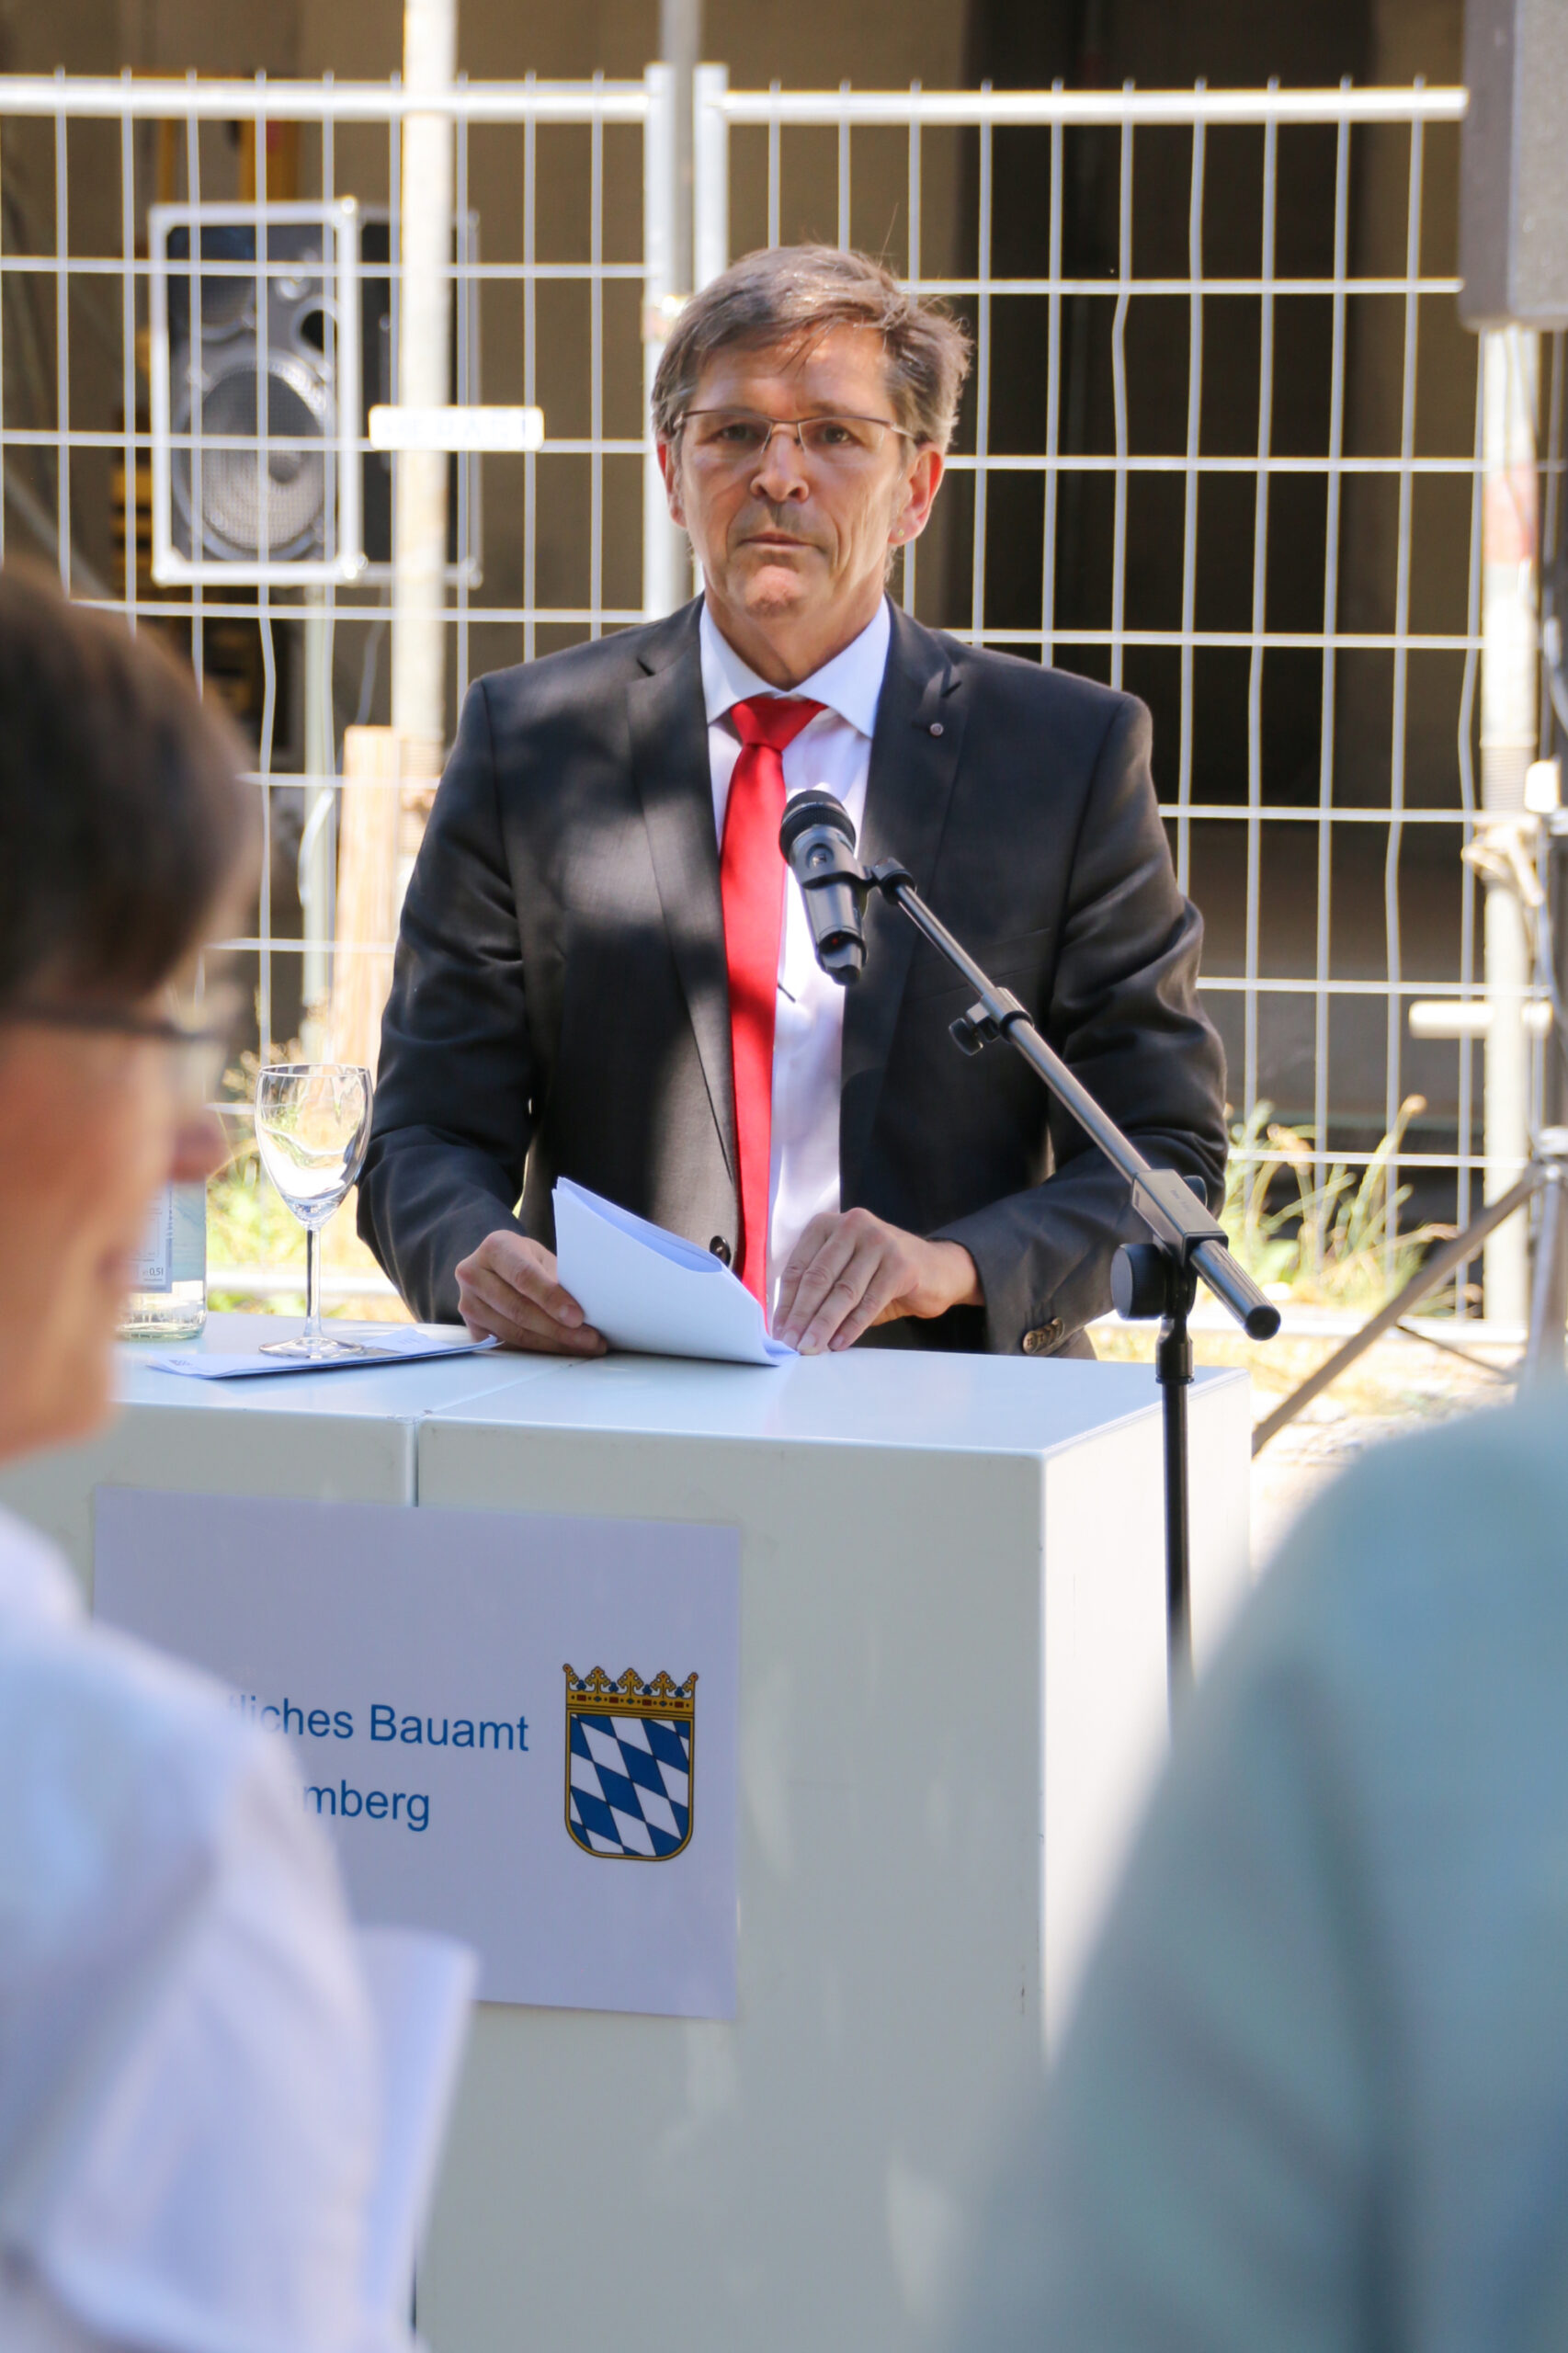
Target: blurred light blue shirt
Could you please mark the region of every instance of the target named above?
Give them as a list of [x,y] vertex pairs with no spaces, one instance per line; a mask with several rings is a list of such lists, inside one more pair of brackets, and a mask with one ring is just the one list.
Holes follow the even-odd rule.
[[1336,2353],[1353,2347],[1473,2353],[1568,2347],[1568,1393],[1383,1449],[1346,1478],[1300,1527],[1193,1703],[1111,1914],[1047,2098],[1008,2163],[963,2309],[967,2352]]

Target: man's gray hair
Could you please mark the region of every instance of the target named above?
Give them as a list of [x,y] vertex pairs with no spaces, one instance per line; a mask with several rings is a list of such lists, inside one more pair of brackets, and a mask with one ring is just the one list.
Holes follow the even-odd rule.
[[793,349],[802,354],[836,328],[867,328],[881,336],[886,358],[888,393],[902,426],[918,444],[946,450],[954,428],[961,390],[970,366],[971,338],[942,304],[913,295],[881,264],[858,252],[812,244],[758,250],[734,264],[683,306],[661,357],[652,396],[653,429],[662,441],[675,438],[709,362],[721,351],[740,347]]

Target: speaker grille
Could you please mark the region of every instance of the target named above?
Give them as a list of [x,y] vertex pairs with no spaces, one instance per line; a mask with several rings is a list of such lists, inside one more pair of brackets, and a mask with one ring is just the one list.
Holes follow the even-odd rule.
[[[176,432],[193,432],[203,439],[265,435],[270,444],[259,455],[249,449],[204,447],[200,453],[199,482],[200,537],[210,549],[238,557],[290,559],[324,543],[327,505],[325,451],[284,445],[324,440],[334,433],[333,405],[327,390],[308,369],[274,352],[258,369],[255,348],[246,350],[213,378],[190,408],[189,418],[176,415]],[[192,451],[176,450],[173,466],[174,493],[183,518],[195,536],[197,488]],[[266,420],[259,416],[258,389],[266,386]]]

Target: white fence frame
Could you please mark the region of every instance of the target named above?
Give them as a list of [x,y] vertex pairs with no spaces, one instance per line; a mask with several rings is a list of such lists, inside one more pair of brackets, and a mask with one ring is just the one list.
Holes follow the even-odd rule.
[[[793,128],[830,128],[837,133],[836,216],[841,241],[849,238],[853,133],[858,129],[902,130],[907,138],[909,275],[919,290],[972,304],[977,323],[975,449],[950,460],[975,480],[971,612],[960,634],[1057,660],[1067,644],[1105,646],[1114,684],[1132,645],[1179,650],[1182,718],[1177,744],[1155,747],[1180,879],[1187,881],[1195,825],[1245,821],[1247,849],[1246,949],[1239,969],[1205,973],[1207,991],[1243,996],[1244,1053],[1233,1083],[1244,1119],[1257,1100],[1259,1004],[1272,992],[1312,996],[1315,1043],[1314,1122],[1320,1141],[1331,1129],[1328,1014],[1335,997],[1373,994],[1387,1004],[1387,1119],[1392,1129],[1401,1099],[1404,1011],[1410,996],[1478,994],[1474,885],[1467,871],[1453,972],[1443,980],[1406,978],[1400,940],[1399,852],[1408,829],[1437,824],[1469,835],[1477,810],[1471,737],[1480,635],[1478,450],[1416,455],[1415,393],[1420,300],[1457,292],[1457,277],[1421,269],[1423,140],[1428,125],[1459,121],[1467,102],[1462,89],[1036,92],[733,91],[722,66],[699,67],[694,85],[694,278],[703,285],[730,259],[731,130],[761,126],[768,134],[768,233],[779,233],[782,140]],[[254,121],[260,160],[268,121],[316,126],[321,144],[321,202],[335,198],[334,131],[340,123],[375,123],[387,131],[395,302],[400,123],[407,111],[449,111],[456,127],[457,215],[467,214],[468,133],[481,124],[518,126],[525,149],[522,259],[456,266],[521,290],[526,403],[537,401],[535,293],[545,279],[574,277],[591,288],[590,433],[574,439],[550,436],[526,466],[522,601],[480,608],[462,580],[450,584],[448,611],[459,688],[467,683],[472,620],[516,624],[528,659],[544,625],[567,624],[593,635],[671,608],[690,592],[689,557],[666,516],[651,440],[604,433],[603,291],[613,278],[642,281],[644,388],[651,384],[662,335],[684,293],[676,255],[676,92],[672,68],[653,64],[640,83],[454,85],[448,97],[411,99],[395,85],[0,78],[0,123],[30,114],[54,126],[54,252],[0,255],[0,274],[40,273],[54,285],[58,375],[53,425],[0,428],[0,460],[40,444],[58,457],[55,529],[64,585],[140,620],[132,550],[122,597],[72,577],[71,454],[87,444],[118,447],[130,477],[148,441],[135,427],[134,335],[149,265],[133,248],[137,195],[132,131],[141,119],[184,124],[185,201],[200,201],[199,124]],[[1148,293],[1187,298],[1191,351],[1185,451],[1148,457],[1129,447],[1125,325],[1131,301]],[[1283,295],[1326,295],[1333,308],[1333,394],[1328,443],[1321,456],[1280,457],[1270,449],[1274,311]],[[1429,472],[1468,476],[1472,484],[1469,611],[1463,631],[1435,637],[1410,627],[1411,506],[1415,481]],[[1238,293],[1256,298],[1263,318],[1256,450],[1251,455],[1213,457],[1199,446],[1204,301]],[[1322,745],[1316,807],[1271,807],[1263,773],[1262,668],[1265,653],[1284,646],[1324,654]],[[1001,292],[1041,295],[1050,317],[1045,446],[1025,457],[988,447],[991,302]],[[1383,473],[1399,484],[1398,582],[1392,631],[1349,633],[1338,622],[1340,486],[1355,473]],[[1306,122],[1337,129],[1333,272],[1322,278],[1280,278],[1272,248],[1278,131]],[[1241,123],[1264,129],[1263,264],[1256,278],[1205,278],[1202,261],[1205,140],[1210,129]],[[1344,452],[1347,301],[1375,292],[1403,299],[1404,373],[1398,451],[1377,457]],[[1269,483],[1293,472],[1327,477],[1328,520],[1321,630],[1270,631],[1265,598]],[[1159,470],[1185,481],[1182,625],[1174,631],[1130,629],[1124,619],[1126,494],[1134,474]],[[1113,477],[1115,540],[1109,627],[1063,631],[1053,608],[1053,556],[1060,484],[1074,472]],[[1051,231],[1048,273],[1027,281],[992,275],[992,154],[995,132],[1024,124],[1051,131]],[[1352,649],[1392,654],[1394,681],[1387,806],[1346,809],[1335,803],[1335,663]],[[1028,469],[1046,477],[1040,627],[994,629],[984,611],[988,487],[1000,474]],[[1196,627],[1197,503],[1200,480],[1229,472],[1256,483],[1250,627],[1221,632]],[[1157,124],[1191,130],[1189,265],[1185,277],[1138,279],[1132,273],[1131,165],[1137,131]],[[1409,140],[1404,270],[1381,278],[1350,275],[1348,142],[1355,125],[1403,125]],[[1063,148],[1068,131],[1090,124],[1120,131],[1119,261],[1113,279],[1068,278],[1062,264]],[[1331,850],[1335,826],[1368,823],[1386,826],[1387,982],[1335,978],[1332,967]],[[1194,797],[1193,656],[1211,645],[1251,655],[1245,808]],[[1455,807],[1414,806],[1405,787],[1405,720],[1410,654],[1437,648],[1464,654]],[[118,434],[77,430],[71,422],[69,282],[94,274],[118,281],[123,323],[125,430]],[[938,128],[973,131],[979,151],[977,273],[945,278],[922,267],[921,134]],[[1062,449],[1061,305],[1077,295],[1112,301],[1116,449],[1107,456]],[[556,453],[587,457],[591,469],[589,596],[580,606],[541,607],[536,596],[535,467]],[[1270,975],[1260,931],[1259,888],[1265,824],[1306,826],[1316,865],[1316,961],[1312,974]],[[541,263],[535,250],[537,131],[551,123],[587,125],[592,144],[587,259]],[[70,253],[67,123],[87,117],[119,125],[122,241],[119,254]],[[643,461],[642,603],[608,607],[603,598],[604,461],[634,455]],[[603,239],[603,133],[612,123],[642,126],[643,212],[642,260],[606,261]],[[199,665],[202,619],[235,612],[261,621],[268,673],[256,786],[331,785],[332,778],[272,774],[275,691],[267,587],[239,607],[195,583],[185,604],[155,608],[189,617]],[[1469,1149],[1477,1095],[1470,1045],[1460,1045],[1458,1151],[1403,1154],[1398,1167],[1454,1169],[1462,1219],[1482,1160]],[[1562,355],[1551,378],[1545,509],[1548,541],[1559,529]],[[240,943],[261,959],[261,1024],[270,1032],[270,959],[301,945],[274,937],[266,884],[257,935]],[[917,566],[911,550],[902,592],[913,603]]]
[[[523,256],[505,263],[459,258],[454,274],[477,285],[517,285],[523,297],[524,403],[536,404],[535,293],[546,280],[584,281],[591,292],[589,434],[551,437],[524,457],[523,601],[479,607],[461,568],[450,582],[448,612],[459,699],[469,682],[469,631],[474,618],[517,627],[523,658],[532,658],[541,626],[584,627],[590,634],[642,619],[644,606],[609,607],[602,600],[605,460],[615,456],[653,460],[647,437],[613,438],[603,431],[603,288],[613,279],[638,280],[651,304],[660,293],[644,259],[607,262],[603,248],[603,131],[611,124],[642,125],[650,154],[674,155],[670,133],[646,131],[651,117],[674,106],[666,69],[652,67],[643,82],[455,84],[445,97],[408,97],[398,85],[136,78],[0,77],[0,137],[14,118],[40,118],[53,126],[53,252],[0,252],[0,280],[26,274],[52,280],[57,371],[52,425],[0,425],[0,461],[28,447],[53,450],[58,470],[55,513],[40,515],[23,486],[32,532],[53,534],[62,585],[84,601],[122,613],[133,631],[142,620],[188,620],[198,676],[202,672],[204,622],[234,618],[259,623],[266,678],[256,771],[264,818],[263,877],[257,933],[224,944],[259,958],[258,1021],[263,1039],[272,1037],[273,958],[308,953],[306,941],[273,934],[270,882],[273,790],[304,788],[309,801],[337,779],[307,768],[273,772],[278,706],[274,624],[301,613],[263,579],[252,602],[234,603],[199,578],[185,596],[139,596],[133,547],[128,544],[125,588],[119,596],[73,565],[70,481],[74,451],[108,447],[121,456],[129,483],[139,460],[153,455],[155,437],[136,427],[135,330],[146,309],[152,266],[134,247],[139,198],[133,132],[140,122],[174,122],[183,128],[183,202],[202,203],[200,125],[255,124],[258,204],[266,204],[267,125],[314,126],[320,137],[320,184],[312,210],[337,199],[334,134],[340,124],[370,124],[386,131],[394,351],[402,121],[406,114],[449,113],[455,125],[455,217],[468,218],[469,131],[479,126],[514,126],[523,133]],[[589,597],[585,605],[541,606],[536,595],[536,498],[539,464],[557,456],[586,457],[590,469]],[[96,278],[118,282],[121,317],[124,427],[119,433],[81,428],[72,422],[69,304],[72,281]],[[591,138],[589,256],[582,262],[541,262],[535,252],[538,129],[551,124],[587,126]],[[119,126],[119,252],[87,256],[71,252],[67,126],[80,120],[106,120]],[[348,617],[381,624],[391,617],[390,597],[369,608],[354,603],[341,582],[327,577],[315,609],[328,632]],[[467,398],[472,355],[459,347],[459,402]],[[645,230],[664,194],[645,188]],[[8,504],[0,500],[0,554],[5,550]],[[0,404],[8,358],[0,340]],[[467,495],[468,472],[460,468],[460,498]],[[6,500],[19,503],[9,473]]]
[[[908,282],[974,309],[976,449],[949,458],[949,470],[975,476],[971,616],[953,634],[1057,660],[1062,645],[1108,647],[1110,683],[1120,685],[1126,648],[1166,645],[1181,653],[1181,716],[1174,795],[1165,800],[1181,884],[1187,886],[1194,824],[1246,820],[1248,913],[1241,970],[1205,970],[1204,991],[1243,996],[1244,1054],[1231,1079],[1238,1119],[1249,1122],[1258,1101],[1258,1012],[1269,994],[1311,995],[1314,1017],[1314,1182],[1322,1186],[1331,1160],[1363,1167],[1375,1153],[1325,1148],[1333,1117],[1327,1030],[1333,1000],[1363,995],[1386,1000],[1385,1130],[1393,1132],[1403,1096],[1404,1021],[1411,998],[1479,995],[1475,878],[1465,869],[1455,972],[1444,979],[1406,977],[1401,942],[1398,861],[1406,828],[1437,824],[1471,839],[1478,806],[1472,733],[1481,635],[1480,356],[1477,352],[1475,447],[1438,457],[1415,454],[1415,389],[1421,298],[1459,293],[1456,270],[1422,272],[1423,144],[1428,126],[1461,121],[1469,97],[1461,87],[1212,90],[1006,91],[731,91],[722,67],[701,69],[696,85],[695,201],[699,284],[729,259],[730,131],[745,125],[767,131],[767,238],[779,238],[783,134],[793,127],[836,131],[838,241],[849,242],[853,131],[901,129],[908,140]],[[1189,375],[1184,453],[1140,456],[1129,448],[1125,328],[1130,301],[1145,294],[1186,296],[1189,306]],[[1282,295],[1325,294],[1333,304],[1333,381],[1328,441],[1322,457],[1279,456],[1270,449],[1274,309]],[[1471,480],[1468,614],[1461,633],[1418,633],[1410,623],[1412,485],[1424,473]],[[988,448],[991,304],[997,293],[1043,295],[1049,305],[1045,443],[1038,453],[998,455]],[[1205,300],[1217,295],[1256,297],[1262,313],[1256,449],[1254,456],[1208,456],[1199,446]],[[1324,654],[1319,790],[1316,808],[1269,805],[1263,775],[1262,675],[1265,653],[1284,647]],[[1128,479],[1138,472],[1180,474],[1185,483],[1182,624],[1177,630],[1132,630],[1123,620]],[[1271,631],[1266,610],[1268,485],[1290,473],[1326,476],[1328,511],[1321,631]],[[1346,307],[1353,296],[1397,295],[1405,316],[1399,450],[1385,456],[1345,453]],[[1302,123],[1337,130],[1333,273],[1324,278],[1285,278],[1276,273],[1274,238],[1278,132]],[[1256,278],[1206,278],[1201,262],[1206,133],[1233,124],[1264,129],[1262,268]],[[1115,538],[1109,627],[1059,629],[1052,608],[1058,487],[1073,472],[1113,476]],[[1347,631],[1339,621],[1341,484],[1353,473],[1393,477],[1399,491],[1394,628],[1383,632]],[[999,630],[984,615],[987,486],[1017,471],[1045,473],[1041,627]],[[992,146],[996,131],[1023,125],[1051,131],[1051,249],[1044,278],[1003,279],[992,275]],[[1202,477],[1248,475],[1256,484],[1249,629],[1220,631],[1195,627],[1198,486]],[[1336,656],[1362,649],[1393,655],[1388,804],[1349,809],[1334,803]],[[1132,157],[1139,129],[1184,125],[1191,131],[1187,275],[1142,280],[1132,274]],[[1373,123],[1408,129],[1404,269],[1395,276],[1352,276],[1348,257],[1350,131]],[[1248,791],[1244,809],[1194,798],[1193,658],[1205,646],[1248,652]],[[1119,254],[1116,278],[1074,278],[1062,269],[1063,153],[1066,132],[1087,125],[1119,131]],[[1335,826],[1371,824],[1388,828],[1383,896],[1389,967],[1386,981],[1335,978],[1332,970],[1332,846]],[[971,129],[979,138],[977,273],[943,278],[922,267],[921,133],[940,127]],[[1060,448],[1062,303],[1075,296],[1113,301],[1114,454],[1083,456]],[[1464,676],[1455,751],[1459,807],[1419,807],[1406,794],[1406,733],[1409,657],[1424,650],[1463,653]],[[1259,930],[1263,826],[1276,822],[1311,827],[1315,853],[1315,969],[1311,975],[1269,975]],[[1460,1042],[1457,1151],[1395,1153],[1388,1162],[1391,1192],[1412,1169],[1455,1171],[1461,1224],[1487,1162],[1470,1146],[1480,1093],[1472,1042]],[[1542,452],[1544,545],[1551,551],[1561,528],[1562,354],[1553,353]],[[1155,745],[1156,776],[1169,774],[1173,747]],[[1541,693],[1541,751],[1550,745],[1549,697]],[[915,564],[907,561],[903,595],[914,605]]]

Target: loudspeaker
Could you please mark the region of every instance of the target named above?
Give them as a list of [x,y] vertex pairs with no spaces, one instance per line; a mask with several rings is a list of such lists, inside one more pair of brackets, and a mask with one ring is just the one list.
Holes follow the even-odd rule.
[[152,294],[151,371],[153,493],[153,577],[160,582],[347,581],[362,575],[360,435],[362,421],[357,208],[350,203],[153,207],[149,224]]
[[1465,74],[1470,101],[1461,133],[1460,318],[1478,331],[1515,324],[1551,330],[1568,326],[1568,8],[1563,0],[1465,0]]

